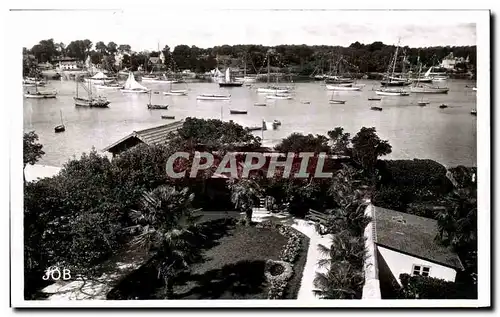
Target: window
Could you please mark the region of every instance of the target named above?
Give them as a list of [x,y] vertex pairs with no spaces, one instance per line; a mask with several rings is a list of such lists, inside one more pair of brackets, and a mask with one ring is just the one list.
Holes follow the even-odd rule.
[[412,274],[413,276],[418,275],[425,276],[429,276],[430,271],[430,267],[426,266],[416,265],[413,266]]

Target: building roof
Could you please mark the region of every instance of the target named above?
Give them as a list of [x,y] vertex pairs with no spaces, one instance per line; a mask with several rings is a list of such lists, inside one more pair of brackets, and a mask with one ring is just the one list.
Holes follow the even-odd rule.
[[161,62],[161,58],[159,57],[150,57],[149,61],[154,64],[162,63]]
[[112,149],[127,141],[132,138],[136,138],[144,143],[149,145],[160,144],[166,143],[167,139],[166,138],[170,132],[175,132],[183,126],[184,121],[182,120],[170,123],[138,131],[134,131],[128,135],[103,149],[103,151],[108,151],[112,152]]
[[438,234],[437,220],[417,216],[374,206],[374,211],[373,220],[375,224],[375,242],[381,246],[417,257],[446,266],[462,270],[464,269],[458,255],[448,248],[439,244],[435,239]]

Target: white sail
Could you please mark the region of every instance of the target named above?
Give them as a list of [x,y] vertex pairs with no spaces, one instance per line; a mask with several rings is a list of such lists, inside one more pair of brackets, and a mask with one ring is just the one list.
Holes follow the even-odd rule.
[[429,77],[433,67],[431,66],[429,69],[424,75],[425,78]]
[[101,72],[98,72],[97,74],[90,78],[95,79],[105,79],[109,78],[108,76]]
[[225,80],[226,82],[230,82],[231,81],[230,72],[230,68],[228,67],[225,74]]
[[148,89],[140,84],[136,81],[134,76],[132,72],[129,72],[129,76],[127,80],[124,85],[124,89],[129,90],[148,90]]

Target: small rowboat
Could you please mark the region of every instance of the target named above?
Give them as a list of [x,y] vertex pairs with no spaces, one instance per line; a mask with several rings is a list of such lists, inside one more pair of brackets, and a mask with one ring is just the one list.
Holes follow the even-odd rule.
[[267,104],[265,103],[255,103],[254,106],[267,106]]
[[175,119],[175,116],[167,115],[161,115],[161,118],[164,119],[168,119],[172,120]]
[[472,111],[471,109],[471,114],[475,116],[477,115],[477,111],[478,110],[474,109]]
[[384,109],[380,107],[374,107],[376,106],[372,107],[369,109],[377,111],[381,111]]
[[309,104],[312,102],[308,101],[302,101],[302,104]]
[[259,131],[263,129],[263,127],[261,126],[256,126],[252,127],[247,127],[246,129],[250,131]]
[[59,125],[54,128],[56,134],[57,133],[64,132],[65,130],[65,126],[63,125]]
[[380,98],[368,98],[369,101],[379,101],[382,99]]
[[417,103],[419,104],[417,105],[421,106],[425,106],[429,104],[429,102],[422,101]]
[[449,107],[447,106],[449,105],[444,104],[442,104],[438,107],[442,109]]
[[150,110],[156,110],[161,109],[165,110],[168,109],[168,105],[149,104],[147,104],[147,108]]
[[345,104],[346,101],[344,100],[334,100],[332,99],[328,101],[332,104]]
[[230,100],[231,95],[223,95],[207,94],[203,94],[198,96],[197,95],[197,100]]
[[230,114],[247,114],[247,111],[245,110],[230,110]]

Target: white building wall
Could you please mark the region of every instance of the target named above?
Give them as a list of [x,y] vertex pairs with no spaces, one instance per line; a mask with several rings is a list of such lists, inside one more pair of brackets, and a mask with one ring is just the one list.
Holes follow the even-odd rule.
[[456,270],[448,267],[444,266],[418,258],[409,255],[403,254],[377,245],[378,250],[385,261],[390,270],[400,285],[399,275],[404,273],[412,275],[413,264],[414,265],[426,266],[430,267],[430,272],[428,276],[454,282],[456,277]]
[[[366,227],[364,232],[365,242],[365,247],[367,254],[364,265],[365,284],[364,285],[362,295],[362,299],[381,299],[380,283],[378,274],[377,251],[374,240],[374,224],[372,220]],[[365,202],[369,203],[365,209],[365,215],[368,217],[373,218],[374,211],[373,213],[374,206],[368,201]]]

